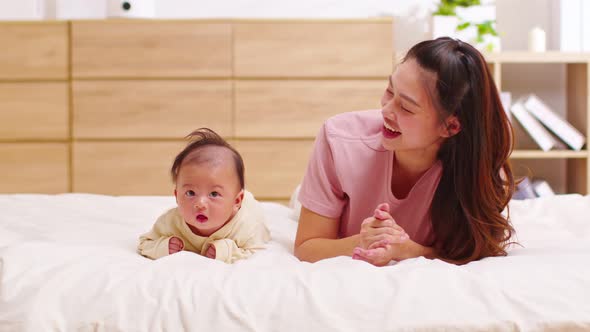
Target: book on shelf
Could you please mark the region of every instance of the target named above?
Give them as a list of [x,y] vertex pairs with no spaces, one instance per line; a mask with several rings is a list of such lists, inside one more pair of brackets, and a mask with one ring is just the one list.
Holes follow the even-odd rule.
[[504,109],[509,120],[512,121],[510,110],[510,107],[512,103],[511,100],[511,92],[505,91],[501,91],[499,95],[501,103]]
[[513,194],[512,199],[519,200],[530,199],[540,197],[554,196],[555,193],[547,181],[543,179],[532,179],[528,177],[524,177],[521,182],[517,184],[515,191]]
[[585,143],[586,138],[574,127],[568,122],[558,115],[538,97],[531,93],[524,102],[524,107],[542,123],[543,125],[574,150],[578,151],[581,150]]
[[542,179],[534,179],[532,182],[532,187],[537,197],[555,196],[555,193],[547,181]]
[[529,135],[539,146],[544,151],[548,151],[554,148],[561,148],[560,144],[537,119],[530,114],[525,107],[522,99],[518,99],[510,108],[510,110],[516,120],[519,122]]
[[532,186],[531,180],[527,177],[524,177],[521,182],[517,184],[515,190],[513,194],[512,199],[518,200],[522,200],[527,199],[536,198],[537,196]]

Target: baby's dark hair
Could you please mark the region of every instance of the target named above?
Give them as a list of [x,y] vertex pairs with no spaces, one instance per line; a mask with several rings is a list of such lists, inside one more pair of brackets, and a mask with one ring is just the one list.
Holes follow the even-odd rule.
[[243,160],[240,154],[226,141],[220,136],[212,130],[208,128],[199,128],[185,137],[191,141],[176,157],[171,169],[171,174],[173,182],[176,183],[181,166],[186,157],[194,151],[207,146],[216,146],[223,147],[231,151],[235,165],[235,167],[240,183],[241,189],[244,189],[244,175],[245,169]]

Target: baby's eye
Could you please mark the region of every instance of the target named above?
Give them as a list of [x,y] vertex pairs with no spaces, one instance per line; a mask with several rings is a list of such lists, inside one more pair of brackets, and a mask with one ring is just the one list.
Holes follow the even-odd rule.
[[221,196],[220,195],[217,191],[214,191],[210,193],[210,196],[214,198],[217,197]]
[[185,196],[189,197],[193,197],[195,196],[195,192],[193,190],[189,190],[185,192]]

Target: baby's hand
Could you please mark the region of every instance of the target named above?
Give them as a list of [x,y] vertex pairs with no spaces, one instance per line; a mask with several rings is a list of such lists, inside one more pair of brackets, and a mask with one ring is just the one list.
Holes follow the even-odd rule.
[[171,237],[169,241],[169,254],[173,254],[183,250],[184,246],[184,244],[182,240],[180,238],[176,237]]
[[214,245],[212,243],[208,248],[206,252],[205,256],[209,258],[214,259],[216,258],[216,250]]

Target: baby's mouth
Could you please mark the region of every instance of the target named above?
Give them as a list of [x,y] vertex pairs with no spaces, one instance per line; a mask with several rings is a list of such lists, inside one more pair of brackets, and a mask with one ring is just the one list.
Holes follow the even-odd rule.
[[208,218],[208,217],[202,214],[198,214],[200,215],[197,215],[196,219],[198,222],[203,223],[207,222]]

